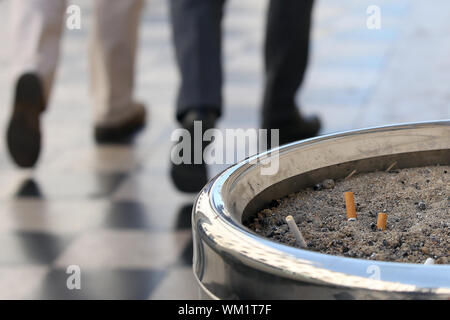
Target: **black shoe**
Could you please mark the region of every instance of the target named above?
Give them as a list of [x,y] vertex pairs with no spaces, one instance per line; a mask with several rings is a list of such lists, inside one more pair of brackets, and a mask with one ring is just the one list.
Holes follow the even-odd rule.
[[135,134],[145,127],[146,121],[146,110],[144,106],[138,103],[138,108],[134,115],[132,115],[129,119],[125,120],[121,123],[113,125],[99,125],[95,126],[94,132],[95,140],[98,144],[126,144],[131,143],[133,138]]
[[[305,117],[301,116],[297,109],[294,109],[289,118],[283,121],[273,121],[270,119],[264,119],[262,127],[264,129],[279,129],[279,146],[284,144],[317,136],[320,131],[321,126],[321,122],[318,116],[311,116]],[[270,148],[270,141],[268,141],[269,146]],[[268,136],[270,138],[270,132]]]
[[29,73],[21,76],[18,80],[16,88],[14,104],[12,114],[7,131],[7,144],[9,152],[12,158],[17,165],[24,168],[28,168],[33,167],[36,163],[40,154],[41,144],[40,115],[45,110],[45,105],[43,89],[40,80],[37,75]]
[[[205,131],[209,129],[214,128],[217,115],[215,112],[209,111],[200,112],[193,109],[184,116],[181,122],[183,128],[189,131],[191,138],[191,163],[182,163],[177,165],[172,162],[171,170],[170,174],[173,182],[177,189],[183,192],[195,193],[200,191],[208,182],[207,169],[202,157],[201,163],[197,164],[194,163],[194,121],[202,121],[202,137]],[[202,156],[203,151],[210,142],[204,142],[202,138]]]

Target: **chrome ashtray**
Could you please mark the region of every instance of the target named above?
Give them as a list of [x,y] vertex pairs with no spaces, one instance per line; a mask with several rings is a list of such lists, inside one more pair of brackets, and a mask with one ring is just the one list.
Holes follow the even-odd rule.
[[[396,161],[396,168],[403,168],[432,165],[450,165],[450,121],[436,121],[370,128],[328,135],[289,144],[249,158],[229,168],[214,178],[199,194],[193,209],[194,263],[193,268],[203,297],[215,299],[450,299],[450,265],[431,265],[385,262],[333,256],[296,248],[274,242],[259,236],[244,226],[243,222],[272,201],[328,178],[338,179],[346,176],[355,169],[359,172],[370,172],[384,169]],[[278,161],[279,168],[276,174],[265,175],[260,173],[268,161]]]

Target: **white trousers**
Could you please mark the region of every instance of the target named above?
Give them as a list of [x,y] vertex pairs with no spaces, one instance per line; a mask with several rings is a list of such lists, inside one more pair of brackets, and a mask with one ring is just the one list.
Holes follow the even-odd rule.
[[[112,125],[134,114],[134,108],[138,107],[133,101],[133,88],[138,26],[143,0],[97,0],[92,1],[94,8],[94,18],[90,32],[89,58],[90,62],[91,93],[94,106],[94,116],[96,124]],[[43,82],[47,102],[50,95],[54,76],[58,61],[62,33],[66,23],[67,13],[67,5],[65,0],[13,0],[11,4],[11,8],[13,64],[13,76],[17,79],[22,73],[33,72],[38,74]]]

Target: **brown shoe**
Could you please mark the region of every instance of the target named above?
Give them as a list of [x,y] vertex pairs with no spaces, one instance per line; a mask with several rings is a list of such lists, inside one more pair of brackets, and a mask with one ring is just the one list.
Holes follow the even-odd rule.
[[138,103],[138,108],[134,115],[129,118],[121,123],[113,125],[99,125],[95,126],[94,134],[95,140],[98,144],[127,144],[131,142],[136,133],[145,127],[146,121],[146,110],[144,106]]
[[7,144],[9,152],[12,158],[17,165],[24,168],[28,168],[33,167],[36,163],[40,154],[41,144],[40,115],[45,110],[45,104],[43,90],[40,79],[36,74],[29,73],[23,75],[18,79],[16,89],[12,115],[10,119],[7,131]]

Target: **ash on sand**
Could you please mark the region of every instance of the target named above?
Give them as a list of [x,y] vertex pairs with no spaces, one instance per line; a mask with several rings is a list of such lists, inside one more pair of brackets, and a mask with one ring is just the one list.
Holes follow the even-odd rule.
[[[298,247],[285,221],[285,216],[292,215],[300,229],[308,245],[308,250],[334,255],[374,260],[410,263],[424,263],[427,258],[434,258],[437,264],[450,264],[450,166],[430,166],[425,167],[357,174],[347,180],[340,180],[327,185],[328,189],[323,187],[308,188],[279,200],[277,206],[260,211],[257,215],[247,226],[258,234],[278,242]],[[347,221],[344,196],[345,191],[353,191],[358,216],[356,221]],[[388,213],[387,226],[385,231],[375,230],[378,212]]]

